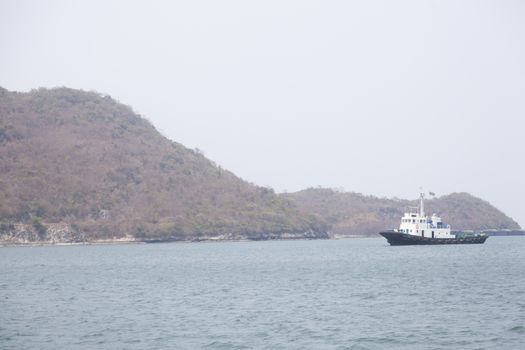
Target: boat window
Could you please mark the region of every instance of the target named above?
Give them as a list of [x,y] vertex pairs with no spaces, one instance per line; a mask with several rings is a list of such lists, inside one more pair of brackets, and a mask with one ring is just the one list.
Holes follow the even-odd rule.
[[415,223],[415,219],[413,219],[412,222]]

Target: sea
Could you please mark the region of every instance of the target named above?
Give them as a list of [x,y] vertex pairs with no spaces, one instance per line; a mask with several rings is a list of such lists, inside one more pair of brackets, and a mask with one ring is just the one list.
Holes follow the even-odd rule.
[[525,349],[525,237],[490,237],[484,245],[413,246],[391,247],[382,237],[366,239],[146,244],[29,247],[0,247],[0,349],[328,349]]

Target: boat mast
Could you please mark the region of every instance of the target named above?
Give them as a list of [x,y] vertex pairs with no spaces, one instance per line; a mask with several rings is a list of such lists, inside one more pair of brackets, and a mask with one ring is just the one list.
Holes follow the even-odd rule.
[[420,192],[420,217],[424,217],[424,193],[422,192]]

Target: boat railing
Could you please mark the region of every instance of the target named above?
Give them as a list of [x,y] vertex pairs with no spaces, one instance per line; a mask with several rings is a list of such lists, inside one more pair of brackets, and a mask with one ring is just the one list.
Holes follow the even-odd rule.
[[430,222],[428,222],[429,226],[429,228],[440,229],[450,229],[450,225],[448,224],[439,225],[435,225]]

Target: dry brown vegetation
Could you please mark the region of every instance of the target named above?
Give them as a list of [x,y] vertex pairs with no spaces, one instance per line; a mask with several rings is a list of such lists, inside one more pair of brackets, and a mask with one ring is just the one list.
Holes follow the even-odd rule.
[[[286,198],[292,200],[305,212],[316,214],[325,220],[331,227],[332,234],[343,235],[375,235],[382,230],[398,227],[405,208],[409,206],[417,206],[419,201],[414,201],[390,199],[367,196],[357,193],[336,191],[331,189],[311,188],[306,190],[282,195]],[[466,193],[452,193],[452,194],[424,201],[427,214],[437,213],[456,230],[516,229],[521,229],[517,223],[489,203]]]
[[235,234],[257,239],[269,234],[278,237],[282,234],[307,232],[316,237],[326,237],[326,226],[314,216],[301,212],[288,200],[275,194],[273,190],[248,183],[214,164],[197,151],[191,150],[162,136],[150,123],[127,107],[104,95],[65,88],[34,90],[28,93],[11,92],[0,88],[0,219],[2,223],[61,222],[71,223],[78,230],[89,233],[90,238],[119,237],[129,233],[140,238],[190,237],[213,236],[225,234]]

